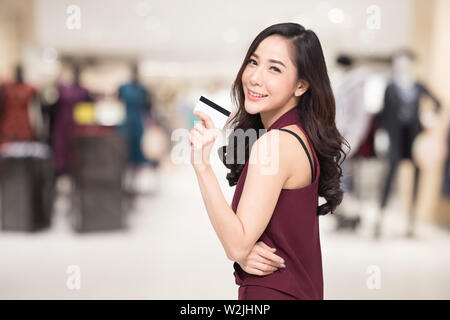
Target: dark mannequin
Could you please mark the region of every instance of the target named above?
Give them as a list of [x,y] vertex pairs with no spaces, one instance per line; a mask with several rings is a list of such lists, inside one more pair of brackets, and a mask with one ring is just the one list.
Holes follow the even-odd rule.
[[135,84],[139,83],[139,76],[138,67],[136,63],[132,63],[131,66],[131,82]]
[[138,171],[150,164],[142,152],[142,138],[145,128],[145,121],[150,117],[151,105],[150,93],[147,89],[141,82],[139,78],[139,68],[136,62],[130,63],[130,81],[120,86],[118,92],[118,98],[124,102],[126,110],[126,121],[117,129],[126,137],[128,144],[128,172],[126,182],[126,188],[132,195],[138,190],[134,188]]
[[51,140],[55,170],[57,176],[68,173],[70,168],[70,147],[71,131],[74,125],[73,114],[75,107],[78,103],[92,101],[92,99],[87,89],[83,88],[80,80],[81,72],[81,66],[77,63],[72,63],[72,83],[68,84],[58,84],[58,99],[53,109],[51,125]]
[[386,130],[389,136],[389,150],[388,154],[389,162],[389,169],[381,196],[380,203],[380,209],[374,233],[375,238],[380,237],[381,227],[381,219],[382,213],[387,204],[391,188],[399,163],[406,158],[412,161],[415,169],[414,175],[413,196],[413,201],[409,210],[409,220],[408,229],[406,235],[409,237],[413,236],[415,217],[414,210],[418,185],[419,169],[413,160],[412,155],[412,144],[415,138],[423,129],[422,125],[419,118],[419,104],[421,96],[429,96],[433,101],[437,112],[440,108],[440,103],[429,91],[424,85],[416,80],[411,69],[414,58],[414,54],[408,50],[400,50],[393,55],[393,76],[391,81],[386,88],[384,100],[384,107],[378,117],[378,122],[380,127]]
[[73,67],[73,82],[74,86],[80,87],[80,79],[81,69],[80,65],[76,64],[74,64]]
[[15,68],[15,82],[18,83],[22,83],[23,81],[23,69],[21,65],[22,64],[17,64]]

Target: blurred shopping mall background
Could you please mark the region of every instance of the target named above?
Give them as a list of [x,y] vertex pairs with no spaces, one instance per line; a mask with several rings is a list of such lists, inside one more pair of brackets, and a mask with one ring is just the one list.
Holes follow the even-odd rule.
[[[325,299],[450,299],[450,164],[449,160],[450,46],[448,39],[450,0],[339,0],[317,1],[291,0],[272,1],[202,0],[183,1],[119,0],[0,0],[0,299],[238,299],[232,268],[208,218],[188,154],[179,151],[188,144],[185,135],[198,119],[191,113],[201,94],[231,110],[230,89],[250,43],[262,29],[279,22],[297,22],[315,31],[322,43],[337,104],[336,123],[353,150],[344,164],[344,200],[335,214],[320,217]],[[212,164],[226,198],[230,204],[235,189],[227,184],[225,167],[213,153]],[[392,108],[403,110],[401,123],[393,122]],[[402,86],[405,77],[418,85]],[[421,123],[421,130],[412,129],[411,123]],[[407,112],[417,104],[419,113]],[[216,150],[226,141],[217,139]],[[394,137],[392,128],[401,128]]]

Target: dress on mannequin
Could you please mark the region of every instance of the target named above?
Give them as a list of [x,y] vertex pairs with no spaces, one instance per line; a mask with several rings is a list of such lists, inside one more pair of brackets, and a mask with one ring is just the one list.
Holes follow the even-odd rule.
[[70,135],[74,125],[73,112],[74,107],[77,103],[90,100],[89,92],[79,84],[79,70],[74,72],[74,82],[71,84],[62,84],[58,85],[59,98],[55,106],[51,136],[51,141],[53,153],[55,170],[59,174],[67,173],[69,169],[69,151]]
[[[366,143],[371,122],[371,115],[366,111],[364,103],[364,91],[366,80],[368,76],[368,70],[354,65],[352,58],[345,55],[340,55],[337,59],[337,63],[340,68],[338,72],[334,73],[332,79],[332,86],[336,104],[336,126],[343,137],[349,142],[351,149],[342,165],[343,175],[341,182],[341,186],[346,194],[343,201],[343,205],[338,207],[336,211],[336,220],[337,218],[336,230],[350,228],[348,229],[355,230],[360,221],[359,211],[352,209],[350,204],[357,200],[358,196],[357,191],[354,186],[357,175],[358,153],[364,143]],[[366,151],[367,147],[362,151]]]
[[133,164],[140,165],[148,162],[142,152],[141,144],[144,128],[143,118],[147,108],[148,94],[146,88],[136,81],[132,81],[119,87],[119,98],[124,101],[126,108],[126,119],[123,125],[119,128],[120,132],[126,135],[128,141],[129,151],[128,161]]
[[16,76],[15,82],[6,83],[0,86],[0,143],[23,141],[32,141],[36,140],[36,136],[31,124],[28,109],[30,103],[32,102],[36,95],[35,89],[31,86],[22,80],[21,71]]

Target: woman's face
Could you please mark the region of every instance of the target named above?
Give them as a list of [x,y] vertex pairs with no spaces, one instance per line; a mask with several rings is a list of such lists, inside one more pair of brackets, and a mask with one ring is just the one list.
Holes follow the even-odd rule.
[[[288,40],[278,35],[271,35],[263,40],[256,49],[249,59],[242,75],[242,81],[245,98],[245,108],[248,113],[253,114],[264,112],[281,108],[287,104],[296,105],[297,98],[294,94],[299,85],[297,79],[297,68],[291,60],[289,44]],[[250,95],[251,92],[264,97],[255,97]]]

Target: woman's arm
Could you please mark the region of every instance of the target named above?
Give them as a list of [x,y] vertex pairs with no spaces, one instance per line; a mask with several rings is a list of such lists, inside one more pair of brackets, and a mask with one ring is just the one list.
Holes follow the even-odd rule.
[[[272,215],[284,182],[288,177],[289,166],[287,162],[289,158],[289,146],[278,148],[286,143],[279,136],[278,130],[274,130],[266,133],[253,144],[250,155],[246,179],[236,214],[228,204],[225,199],[212,169],[208,163],[193,164],[207,212],[214,228],[226,252],[228,258],[233,261],[241,260],[248,255],[268,224]],[[206,130],[197,126],[197,130],[192,130],[190,134],[191,141],[196,140],[198,148],[209,143],[202,140],[200,131]],[[285,151],[281,158],[279,150]],[[203,155],[201,159],[207,159]]]
[[233,261],[235,249],[243,242],[244,232],[242,223],[237,215],[233,211],[226,201],[221,190],[216,177],[211,167],[208,165],[201,169],[195,169],[195,171],[206,210],[214,229],[220,240],[228,258]]
[[261,276],[267,275],[272,273],[276,271],[280,268],[285,268],[284,260],[273,252],[277,251],[275,248],[271,248],[261,241],[258,241],[253,247],[249,255],[242,260],[236,261],[242,269],[246,272],[250,274]]

